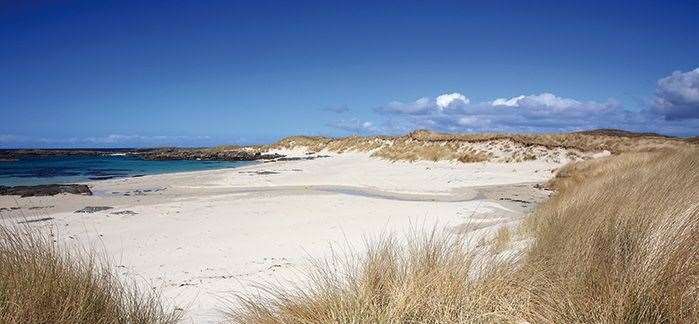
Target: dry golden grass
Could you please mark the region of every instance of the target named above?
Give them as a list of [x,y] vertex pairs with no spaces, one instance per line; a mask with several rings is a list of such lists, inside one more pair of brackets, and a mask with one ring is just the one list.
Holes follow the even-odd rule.
[[[498,288],[503,282],[469,279],[472,272],[473,255],[465,246],[459,237],[441,232],[432,231],[429,235],[408,238],[403,243],[392,237],[385,238],[367,246],[366,253],[356,258],[330,260],[330,263],[321,264],[308,277],[309,284],[292,290],[276,287],[265,287],[266,296],[240,296],[241,308],[234,308],[228,314],[228,319],[234,322],[247,323],[426,323],[493,321],[509,315],[512,311],[509,307],[501,308],[497,301],[511,293]],[[503,272],[511,268],[502,266],[481,269],[482,276],[506,277]],[[489,314],[478,311],[484,308],[493,309]]]
[[575,311],[567,314],[570,319],[585,319],[589,321],[634,322],[696,322],[699,318],[699,250],[697,246],[699,229],[699,148],[631,153],[599,160],[586,161],[568,167],[551,185],[559,190],[559,194],[538,208],[525,224],[525,229],[530,230],[536,241],[529,254],[529,264],[539,266],[549,278],[556,279],[575,302]]
[[508,226],[501,226],[497,231],[492,241],[491,246],[493,253],[499,253],[503,251],[512,240],[512,235],[510,230]]
[[313,152],[318,152],[324,150],[340,153],[350,151],[358,151],[362,152],[371,151],[379,148],[384,145],[388,144],[389,137],[378,136],[374,137],[368,137],[354,136],[338,138],[331,138],[316,136],[291,136],[283,139],[276,143],[269,146],[270,149],[291,149],[297,147],[304,147]]
[[[228,318],[234,322],[256,323],[397,322],[424,323],[483,322],[577,323],[582,322],[615,323],[695,323],[699,321],[699,195],[699,148],[679,146],[673,149],[626,153],[599,160],[585,161],[568,167],[550,184],[559,190],[553,198],[543,204],[524,222],[523,232],[532,236],[534,244],[514,262],[483,258],[479,251],[466,249],[458,237],[432,234],[422,238],[410,238],[402,243],[389,239],[370,245],[362,258],[321,265],[309,277],[308,285],[294,289],[270,288],[267,295],[241,297],[242,306],[231,310]],[[509,233],[499,233],[494,242],[509,242]]]
[[402,160],[409,161],[425,160],[429,161],[452,160],[457,160],[463,162],[479,162],[488,160],[488,154],[469,147],[464,147],[452,142],[440,142],[424,143],[409,139],[399,138],[392,141],[392,145],[385,145],[373,153],[372,156],[394,161]]
[[173,323],[178,320],[178,316],[163,309],[157,297],[152,294],[144,294],[132,287],[126,286],[113,277],[107,266],[101,266],[91,258],[71,255],[55,247],[50,240],[25,228],[7,228],[0,225],[0,323]]
[[534,146],[541,146],[547,148],[561,148],[574,149],[584,152],[588,152],[608,150],[613,153],[619,153],[628,151],[649,150],[668,147],[687,146],[687,142],[681,139],[650,135],[629,133],[625,135],[613,134],[601,132],[586,132],[551,134],[519,134],[497,133],[457,134],[445,134],[422,130],[413,132],[405,136],[418,140],[428,142],[437,142],[452,141],[473,143],[495,141],[510,141],[527,147]]
[[319,152],[323,150],[339,153],[350,151],[372,152],[372,156],[394,161],[412,161],[423,160],[432,161],[449,160],[467,163],[487,161],[516,162],[545,159],[555,162],[563,158],[572,159],[587,159],[586,153],[600,152],[605,150],[615,153],[630,151],[655,150],[677,147],[692,147],[692,141],[666,137],[660,135],[627,133],[607,130],[606,131],[554,134],[516,134],[494,133],[466,134],[444,134],[427,131],[416,131],[403,136],[385,136],[332,138],[313,136],[297,136],[285,138],[275,144],[255,148],[262,151],[273,149],[289,149],[297,147],[303,147],[312,152]]

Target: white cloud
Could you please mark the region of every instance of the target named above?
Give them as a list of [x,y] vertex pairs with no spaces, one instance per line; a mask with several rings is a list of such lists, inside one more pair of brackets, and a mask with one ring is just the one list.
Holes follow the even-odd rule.
[[680,119],[692,119],[699,118],[699,68],[688,72],[675,71],[671,75],[661,79],[657,83],[656,94],[654,100],[653,112],[663,115],[667,120]]
[[541,93],[543,94],[525,96],[521,99],[517,101],[519,106],[532,107],[546,107],[556,109],[565,109],[580,106],[583,104],[576,100],[568,98],[559,97],[551,93]]
[[435,101],[437,107],[442,110],[448,108],[453,105],[465,105],[470,103],[470,100],[462,94],[458,93],[452,93],[450,94],[443,94],[437,97]]
[[521,107],[544,107],[558,109],[565,109],[579,106],[583,103],[573,99],[560,97],[550,93],[543,93],[536,95],[521,95],[508,99],[502,98],[496,99],[491,102],[491,105],[496,106]]
[[496,106],[502,106],[515,107],[519,106],[518,101],[526,97],[524,95],[520,95],[509,99],[504,98],[500,98],[496,99],[491,102],[491,105]]
[[459,93],[453,93],[449,94],[443,94],[434,99],[427,97],[420,98],[413,102],[405,103],[398,101],[393,101],[386,105],[373,109],[377,112],[383,114],[396,114],[421,115],[430,114],[438,111],[455,110],[462,108],[470,103],[470,99]]
[[669,100],[685,103],[699,103],[699,67],[694,70],[684,73],[679,71],[675,71],[670,76],[663,78],[658,81],[658,92]]

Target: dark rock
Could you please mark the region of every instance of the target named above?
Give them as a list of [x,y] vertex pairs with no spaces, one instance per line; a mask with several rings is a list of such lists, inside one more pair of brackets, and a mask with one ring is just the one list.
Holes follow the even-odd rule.
[[253,152],[240,148],[228,148],[224,150],[216,149],[198,148],[194,149],[172,148],[165,148],[163,149],[156,149],[140,153],[141,157],[148,160],[191,160],[214,161],[244,161],[271,160],[283,157],[281,154],[263,154],[259,152]]
[[255,173],[259,175],[266,175],[279,174],[279,172],[271,171],[263,170],[265,171],[256,171]]
[[320,155],[316,156],[296,157],[281,157],[276,159],[275,161],[290,161],[309,160],[313,160],[319,158],[324,158],[331,157],[328,155]]
[[[30,157],[61,156],[110,156],[116,153],[123,154],[127,156],[138,157],[148,160],[191,160],[214,161],[268,161],[283,157],[285,155],[277,154],[264,154],[258,151],[236,146],[231,146],[224,149],[216,148],[162,148],[140,149],[22,149],[16,150],[0,149],[0,159],[14,161],[19,158]],[[113,175],[113,170],[106,169],[102,170],[98,170],[91,176],[102,176]],[[108,171],[112,171],[107,174],[100,174]],[[144,175],[135,175],[131,177],[138,177]]]
[[0,210],[0,212],[9,211],[18,210],[22,208],[19,207],[1,207]]
[[78,210],[77,210],[73,213],[93,213],[106,210],[113,209],[113,207],[107,206],[87,206],[82,209]]
[[116,153],[120,153],[130,155],[139,153],[149,149],[0,149],[0,159],[7,160],[15,160],[20,158],[29,157],[63,156],[108,156]]
[[118,215],[135,215],[139,213],[129,210],[125,210],[123,211],[112,212],[111,214]]
[[19,221],[18,224],[23,224],[40,222],[47,221],[55,219],[51,217],[43,217],[45,218],[32,219],[23,221]]
[[105,180],[117,178],[119,176],[91,176],[93,177],[88,177],[89,180]]
[[55,207],[52,205],[48,205],[50,206],[36,206],[30,207],[27,209],[31,210],[46,209],[47,209]]
[[64,193],[70,194],[91,195],[93,194],[87,185],[79,184],[52,184],[50,185],[22,186],[15,186],[11,187],[5,186],[0,186],[0,195],[18,195],[22,197],[41,196],[51,196]]
[[279,172],[273,171],[263,170],[261,171],[241,171],[238,173],[245,174],[249,174],[266,175],[279,174]]
[[274,161],[294,161],[307,160],[311,160],[315,158],[313,157],[282,157],[278,158]]
[[521,203],[525,204],[529,204],[533,202],[519,199],[508,198],[502,197],[504,198],[499,198],[499,200],[509,201]]

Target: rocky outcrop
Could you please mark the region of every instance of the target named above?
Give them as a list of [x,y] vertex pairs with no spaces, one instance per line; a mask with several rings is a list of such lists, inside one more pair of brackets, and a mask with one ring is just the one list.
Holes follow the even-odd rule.
[[0,161],[10,161],[8,162],[16,161],[21,158],[30,157],[62,156],[100,156],[111,155],[116,153],[127,154],[136,154],[140,152],[148,150],[149,149],[0,149]]
[[79,184],[52,184],[50,185],[22,186],[0,186],[0,195],[18,195],[22,197],[41,196],[51,196],[64,193],[68,194],[89,195],[93,195],[90,189],[87,185]]
[[139,154],[142,158],[149,160],[199,160],[222,161],[246,161],[267,160],[271,160],[283,157],[283,155],[277,154],[264,154],[260,152],[250,151],[242,149],[236,150],[226,149],[228,150],[204,149],[186,149],[174,148],[172,149],[159,149],[153,150]]
[[140,157],[147,160],[194,160],[217,161],[241,161],[272,160],[283,157],[285,155],[277,154],[269,154],[263,153],[258,150],[238,147],[226,147],[225,149],[215,148],[168,148],[134,149],[19,149],[15,150],[5,149],[0,149],[0,161],[16,161],[20,158],[31,157],[58,156],[108,156],[116,154]]
[[74,213],[95,213],[97,212],[109,210],[114,208],[115,207],[107,206],[88,206],[81,209],[75,211]]

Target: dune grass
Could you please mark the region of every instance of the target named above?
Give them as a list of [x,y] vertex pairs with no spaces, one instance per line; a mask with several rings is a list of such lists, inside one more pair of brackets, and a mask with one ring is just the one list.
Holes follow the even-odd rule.
[[[465,247],[462,237],[434,234],[400,241],[390,238],[373,243],[359,259],[332,260],[317,267],[308,277],[307,286],[293,288],[265,287],[264,294],[240,297],[240,305],[228,312],[230,322],[251,323],[358,323],[363,322],[446,323],[460,322],[553,323],[598,322],[605,323],[699,323],[699,195],[699,149],[690,147],[627,153],[598,160],[585,161],[567,167],[549,184],[559,191],[524,221],[519,231],[534,239],[529,248],[515,259],[484,258],[482,251]],[[503,231],[494,238],[495,245],[511,240],[510,234]]]
[[[231,309],[227,315],[231,321],[241,323],[382,323],[395,322],[418,323],[425,322],[432,323],[497,319],[500,314],[482,314],[477,310],[487,307],[498,309],[497,305],[489,305],[504,296],[505,291],[497,287],[502,282],[475,280],[469,280],[475,257],[465,246],[460,237],[443,232],[434,231],[427,235],[400,240],[390,236],[368,245],[364,254],[356,258],[349,257],[318,264],[315,271],[308,274],[309,285],[291,289],[279,287],[264,287],[264,295],[240,296],[241,308]],[[494,276],[498,276],[509,268],[504,266],[480,270]]]
[[119,281],[104,263],[87,256],[71,254],[55,246],[49,238],[28,228],[22,227],[11,228],[0,225],[0,323],[175,323],[179,317],[177,313],[165,311],[156,295],[140,291]]
[[650,149],[679,147],[690,146],[686,140],[666,136],[627,132],[623,133],[603,132],[592,131],[588,132],[558,133],[532,134],[491,133],[455,134],[439,133],[423,130],[419,130],[405,135],[405,137],[426,142],[463,142],[474,143],[496,141],[509,141],[526,147],[539,146],[549,149],[559,148],[572,149],[584,152],[599,151],[607,150],[613,153],[618,153]]
[[285,138],[274,144],[256,148],[261,151],[272,149],[289,149],[297,147],[303,147],[312,152],[328,151],[339,153],[351,151],[364,152],[371,152],[372,156],[392,161],[440,161],[444,160],[468,163],[487,161],[508,162],[518,162],[541,159],[557,162],[564,158],[571,160],[586,158],[587,153],[606,151],[613,153],[692,146],[691,141],[654,134],[635,133],[607,130],[573,133],[547,134],[518,134],[496,133],[460,134],[447,134],[421,130],[401,136],[370,136],[366,137],[356,136],[333,138],[314,136],[294,136]]
[[631,153],[600,160],[593,160],[571,165],[550,184],[559,190],[558,195],[541,206],[524,224],[524,229],[531,232],[536,241],[528,255],[528,264],[538,266],[547,277],[557,281],[574,307],[567,313],[560,310],[567,319],[601,322],[698,322],[699,313],[699,205],[699,148]]

